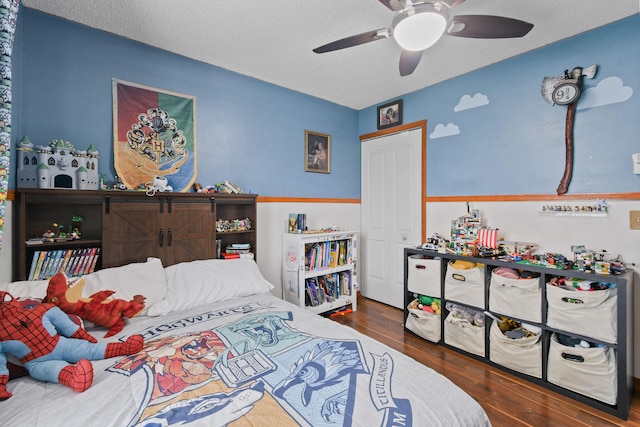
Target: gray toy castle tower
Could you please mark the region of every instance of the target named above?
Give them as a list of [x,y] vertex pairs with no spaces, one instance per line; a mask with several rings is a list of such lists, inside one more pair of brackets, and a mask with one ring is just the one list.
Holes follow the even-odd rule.
[[44,189],[51,188],[89,190],[97,190],[99,186],[98,162],[99,154],[92,143],[86,151],[77,150],[71,143],[61,140],[53,140],[46,146],[39,146],[35,148],[26,135],[17,143],[17,176],[16,187],[21,188],[39,188]]

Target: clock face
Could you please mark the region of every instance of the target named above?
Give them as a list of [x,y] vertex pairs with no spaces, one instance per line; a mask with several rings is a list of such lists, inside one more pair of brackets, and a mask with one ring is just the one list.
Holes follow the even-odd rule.
[[579,90],[577,86],[573,83],[563,83],[556,87],[553,92],[552,97],[555,104],[565,105],[574,102],[578,98],[579,94]]

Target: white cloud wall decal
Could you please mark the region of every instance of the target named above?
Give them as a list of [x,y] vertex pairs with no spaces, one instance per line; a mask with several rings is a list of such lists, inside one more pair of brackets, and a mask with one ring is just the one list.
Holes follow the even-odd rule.
[[446,125],[440,123],[436,125],[434,131],[429,135],[431,139],[433,139],[455,135],[460,134],[460,130],[458,126],[452,123],[449,123]]
[[458,104],[454,108],[454,112],[457,112],[469,109],[480,107],[489,104],[489,100],[487,96],[481,93],[477,93],[473,96],[467,95],[463,95],[460,100]]
[[577,105],[577,109],[579,110],[596,107],[623,102],[629,99],[633,93],[633,89],[628,86],[624,86],[622,79],[618,77],[607,77],[601,81],[595,86],[584,90]]

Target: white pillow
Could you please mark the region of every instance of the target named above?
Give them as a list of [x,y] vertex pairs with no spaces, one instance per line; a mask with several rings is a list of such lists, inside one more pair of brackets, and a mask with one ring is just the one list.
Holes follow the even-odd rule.
[[167,293],[167,280],[161,260],[157,258],[149,258],[143,263],[133,263],[119,267],[106,268],[82,277],[85,281],[82,297],[88,297],[101,290],[111,290],[115,291],[111,298],[130,300],[137,294],[146,297],[145,308],[139,315],[145,315],[148,308],[164,298]]
[[274,286],[263,277],[254,260],[242,259],[222,260],[218,259],[194,261],[177,264],[165,268],[168,286],[167,296],[161,301],[149,307],[148,316],[157,316],[188,309],[197,306],[249,295],[269,292]]
[[34,281],[19,281],[6,284],[0,284],[0,289],[10,293],[15,298],[37,298],[42,299],[46,297],[46,292],[48,285],[48,280],[36,280]]

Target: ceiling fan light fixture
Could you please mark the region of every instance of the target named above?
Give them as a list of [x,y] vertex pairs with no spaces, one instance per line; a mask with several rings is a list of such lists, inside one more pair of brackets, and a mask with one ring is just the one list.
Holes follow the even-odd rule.
[[440,4],[425,3],[413,6],[402,11],[395,17],[392,24],[393,36],[402,49],[410,51],[421,51],[428,48],[437,42],[444,32],[447,26],[448,20],[448,14],[447,9],[443,8]]

